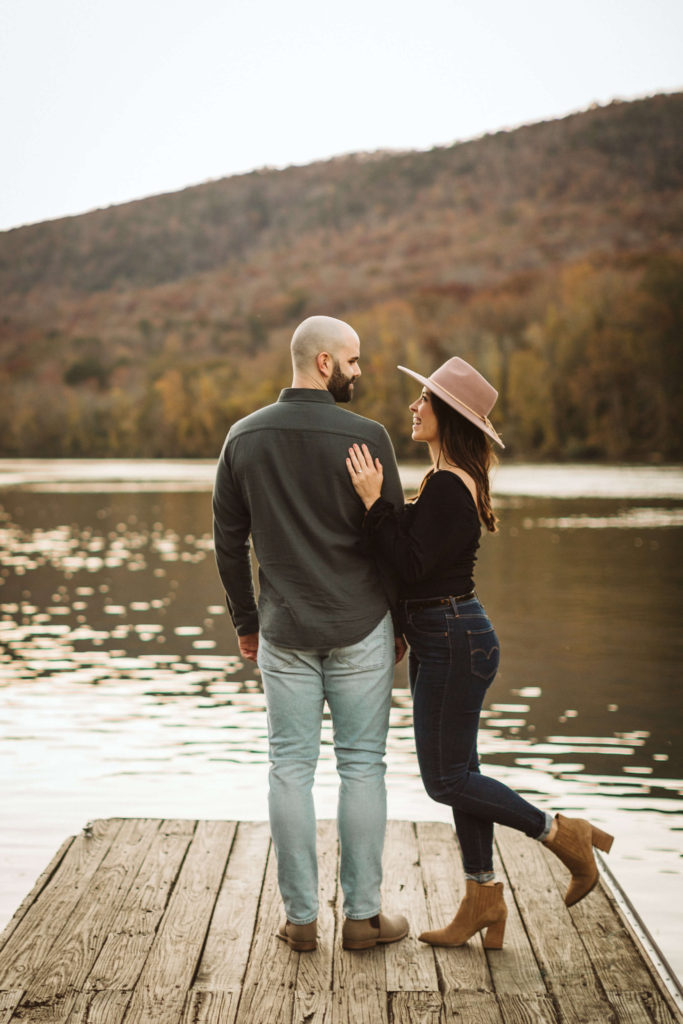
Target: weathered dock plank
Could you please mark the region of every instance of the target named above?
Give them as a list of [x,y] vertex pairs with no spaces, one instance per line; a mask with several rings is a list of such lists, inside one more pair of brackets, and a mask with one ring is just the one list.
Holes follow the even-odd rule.
[[426,945],[418,941],[417,936],[430,926],[421,868],[419,846],[414,826],[409,822],[392,821],[388,823],[385,847],[382,905],[390,912],[400,912],[408,918],[411,930],[410,935],[403,941],[387,947],[385,957],[387,990],[393,992],[415,992],[419,993],[438,992],[438,980],[435,961]]
[[[499,951],[488,951],[487,956],[495,990],[499,997],[507,996],[510,1007],[514,1007],[520,998],[526,1005],[536,997],[543,1003],[548,998],[547,991],[540,968],[533,951],[525,925],[515,901],[509,897],[510,885],[498,851],[494,849],[494,867],[498,879],[505,884],[506,903],[508,908],[504,948]],[[538,1011],[547,1014],[549,1010]],[[539,1015],[539,1020],[546,1019]]]
[[465,890],[453,828],[443,823],[388,823],[382,901],[387,911],[407,914],[412,935],[401,943],[358,953],[342,950],[343,895],[338,884],[339,852],[335,823],[321,821],[318,832],[320,906],[318,950],[297,955],[274,934],[284,917],[277,885],[276,861],[266,822],[111,819],[96,822],[81,835],[64,843],[0,937],[0,1024],[364,1024],[572,1024],[683,1024],[683,1015],[658,976],[609,891],[601,883],[588,899],[568,910],[563,901],[568,873],[544,848],[510,829],[496,828],[496,871],[505,883],[509,913],[504,949],[485,951],[479,935],[459,949],[435,949],[417,941],[418,932],[450,921]]
[[63,929],[52,945],[41,966],[33,975],[26,987],[25,1001],[38,1005],[51,1005],[53,1020],[66,1019],[68,1012],[59,1013],[59,1004],[66,999],[65,1007],[73,993],[82,991],[89,973],[107,936],[111,932],[117,912],[134,880],[158,826],[155,822],[131,820],[124,822],[116,837],[116,843],[110,847],[69,918],[68,928]]
[[156,822],[157,828],[135,880],[116,915],[100,952],[84,984],[84,989],[98,992],[106,990],[131,992],[140,976],[167,905],[171,889],[175,882],[194,833],[178,831],[178,821]]
[[0,1024],[9,1024],[15,1010],[22,998],[24,993],[22,989],[0,991]]
[[[238,1024],[246,1024],[258,1020],[268,1024],[292,1019],[293,1007],[293,997],[300,956],[291,951],[286,943],[273,937],[282,921],[283,914],[277,884],[275,855],[271,846],[252,942],[251,952],[245,975],[236,1020]],[[313,956],[322,955],[319,949]]]
[[214,992],[202,989],[189,992],[182,1019],[182,1024],[233,1024],[239,999],[239,992],[222,991]]
[[37,972],[41,970],[56,940],[65,927],[72,913],[109,850],[111,844],[124,823],[119,818],[96,822],[91,831],[85,832],[74,840],[48,885],[41,889],[36,900],[27,906],[22,917],[17,920],[6,942],[2,943],[0,965],[0,991],[23,988],[32,983]]
[[249,830],[241,829],[235,839],[223,883],[220,890],[192,990],[216,993],[239,993],[247,966],[270,844],[270,837],[267,822],[254,824]]
[[[0,934],[0,947],[7,942],[10,936],[24,916],[27,909],[36,902],[37,898],[51,879],[62,862],[67,852],[74,842],[74,837],[67,837],[49,863],[36,880],[31,890],[24,898],[10,920]],[[0,1024],[2,1024],[2,1017],[0,1017]],[[3,1003],[0,1002],[0,1009]]]
[[200,821],[198,825],[163,917],[124,1018],[130,1024],[168,1024],[179,1019],[203,946],[236,829],[235,822]]
[[[131,992],[108,989],[100,992],[90,991],[71,996],[71,1008],[66,1024],[117,1024],[122,1019],[131,997]],[[52,1024],[54,1018],[51,1014],[47,1019]]]

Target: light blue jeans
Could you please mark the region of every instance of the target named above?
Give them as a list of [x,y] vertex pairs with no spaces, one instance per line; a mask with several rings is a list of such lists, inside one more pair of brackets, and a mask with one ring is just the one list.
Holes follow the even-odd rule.
[[361,642],[324,653],[280,648],[260,636],[258,658],[267,704],[270,760],[269,789],[270,828],[278,863],[278,883],[289,922],[306,925],[318,917],[318,871],[316,849],[316,823],[312,789],[318,757],[324,705],[327,701],[332,717],[336,763],[341,782],[338,803],[338,829],[341,851],[340,879],[344,895],[344,914],[360,921],[380,913],[381,863],[386,825],[385,754],[394,666],[394,639],[390,613]]

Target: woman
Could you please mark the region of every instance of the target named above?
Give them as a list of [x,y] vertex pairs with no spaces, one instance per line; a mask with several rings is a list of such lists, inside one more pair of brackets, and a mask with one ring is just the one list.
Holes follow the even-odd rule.
[[608,852],[613,838],[584,820],[548,815],[502,783],[480,773],[477,749],[478,724],[484,697],[498,669],[499,649],[497,635],[474,591],[473,570],[482,524],[492,533],[498,528],[489,493],[489,470],[494,458],[491,440],[504,447],[488,418],[498,392],[467,362],[454,356],[428,378],[403,367],[398,368],[424,384],[420,398],[409,407],[413,415],[412,439],[428,444],[432,462],[415,501],[398,510],[380,496],[383,468],[364,445],[351,447],[346,464],[354,486],[367,509],[363,531],[377,557],[399,574],[403,625],[410,648],[409,674],[414,706],[414,726],[420,773],[430,797],[452,807],[466,878],[466,894],[453,921],[447,927],[420,935],[420,940],[439,946],[460,946],[479,930],[486,929],[485,948],[502,948],[507,913],[502,882],[495,882],[492,857],[494,822],[510,826],[545,844],[569,869],[572,876],[564,902],[571,907],[590,892],[599,878],[592,846]]

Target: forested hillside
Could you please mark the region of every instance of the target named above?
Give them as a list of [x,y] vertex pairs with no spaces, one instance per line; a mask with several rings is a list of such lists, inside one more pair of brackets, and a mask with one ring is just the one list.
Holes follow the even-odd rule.
[[427,152],[359,154],[284,170],[263,170],[71,218],[0,233],[0,454],[30,456],[215,456],[231,421],[274,398],[289,381],[288,342],[294,327],[306,315],[321,312],[348,319],[361,335],[363,377],[354,409],[386,423],[401,455],[415,454],[406,406],[413,394],[410,382],[394,369],[399,361],[427,373],[455,353],[475,363],[502,392],[493,418],[513,456],[544,458],[680,459],[681,455],[683,347],[683,93],[609,106]]

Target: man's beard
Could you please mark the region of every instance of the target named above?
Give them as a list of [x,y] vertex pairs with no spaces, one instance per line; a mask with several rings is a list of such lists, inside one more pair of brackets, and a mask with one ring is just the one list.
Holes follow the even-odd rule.
[[337,403],[343,403],[348,402],[352,399],[354,379],[345,377],[341,370],[339,363],[335,360],[333,366],[333,370],[328,382],[327,389],[332,395]]

